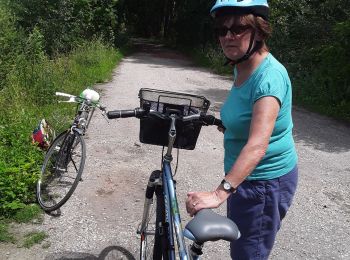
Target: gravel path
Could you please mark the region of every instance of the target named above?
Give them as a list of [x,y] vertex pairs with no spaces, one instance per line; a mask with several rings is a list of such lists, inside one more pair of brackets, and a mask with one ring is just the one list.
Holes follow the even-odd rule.
[[[83,178],[72,198],[62,207],[60,216],[46,216],[43,224],[32,228],[46,231],[50,237],[43,243],[51,245],[47,248],[37,245],[29,249],[17,248],[11,245],[0,245],[0,259],[138,259],[138,249],[139,241],[136,231],[142,213],[144,189],[151,171],[160,167],[161,147],[142,144],[138,141],[139,123],[137,119],[127,119],[113,120],[108,124],[104,118],[96,113],[88,132],[86,140],[88,156]],[[297,194],[293,205],[282,225],[271,259],[275,260],[314,259],[350,259],[350,191],[350,127],[300,109],[294,109],[295,136],[299,157],[300,180]],[[102,93],[102,101],[110,110],[134,108],[139,105],[138,90],[143,87],[185,92],[203,95],[212,101],[212,109],[217,115],[220,107],[231,85],[231,79],[210,73],[206,70],[194,67],[192,63],[180,54],[155,45],[145,45],[137,53],[124,59],[116,69],[111,82],[97,86]],[[192,151],[180,151],[178,175],[176,175],[178,196],[183,224],[190,220],[184,209],[186,192],[192,190],[207,190],[215,188],[223,176],[223,158],[222,135],[213,127],[204,127],[198,140],[196,149]],[[228,244],[224,242],[216,242],[205,245],[205,259],[229,259]],[[225,215],[225,205],[218,212]]]

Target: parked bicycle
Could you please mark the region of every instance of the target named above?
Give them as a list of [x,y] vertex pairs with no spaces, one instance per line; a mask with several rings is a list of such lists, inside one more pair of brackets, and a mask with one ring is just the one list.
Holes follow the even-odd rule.
[[65,131],[58,135],[50,146],[45,156],[41,171],[41,176],[37,183],[37,189],[36,194],[38,202],[45,211],[50,212],[59,209],[70,197],[73,193],[81,179],[85,163],[86,155],[86,149],[85,142],[83,137],[85,134],[90,122],[96,108],[100,109],[105,114],[105,108],[99,102],[100,95],[92,89],[86,89],[78,96],[71,95],[66,93],[56,92],[57,96],[65,97],[69,100],[58,102],[66,102],[77,103],[77,109],[75,117],[70,127]]
[[[180,214],[176,193],[174,175],[172,174],[171,163],[173,159],[172,152],[173,148],[193,150],[195,146],[202,125],[216,125],[222,127],[221,121],[212,116],[206,114],[210,104],[208,100],[201,96],[150,89],[141,89],[139,93],[140,103],[140,108],[129,110],[121,110],[111,111],[106,114],[109,119],[131,117],[136,117],[140,119],[140,142],[167,147],[166,153],[162,158],[162,168],[151,173],[147,186],[142,220],[137,232],[140,236],[140,259],[175,259],[176,246],[180,260],[192,259],[197,260],[202,253],[203,244],[208,241],[224,240],[231,241],[240,238],[240,233],[234,222],[227,218],[214,213],[211,209],[204,209],[198,212],[194,218],[182,229]],[[189,249],[185,245],[185,237],[193,241]]]

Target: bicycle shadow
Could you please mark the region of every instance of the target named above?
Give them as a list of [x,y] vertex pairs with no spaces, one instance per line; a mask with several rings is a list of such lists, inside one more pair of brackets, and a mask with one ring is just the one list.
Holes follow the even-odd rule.
[[125,248],[121,246],[109,246],[105,248],[104,248],[98,256],[93,255],[88,253],[80,252],[68,252],[54,253],[47,256],[46,256],[44,260],[115,260],[123,260],[136,260],[132,253],[130,252]]
[[[97,259],[99,260],[119,259],[136,260],[132,254],[126,249],[120,246],[109,246],[102,250],[98,258]],[[123,258],[121,257],[125,256],[125,258]]]

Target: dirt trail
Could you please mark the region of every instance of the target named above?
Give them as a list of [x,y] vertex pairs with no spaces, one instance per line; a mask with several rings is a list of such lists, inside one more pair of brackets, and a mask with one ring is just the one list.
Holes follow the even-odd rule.
[[[136,231],[142,212],[144,190],[150,171],[159,168],[162,148],[139,143],[138,139],[139,123],[136,119],[112,120],[109,125],[104,118],[96,113],[88,132],[86,140],[88,157],[82,181],[70,200],[62,208],[59,216],[46,215],[43,225],[31,227],[45,231],[50,235],[46,242],[52,245],[47,248],[37,245],[29,249],[16,248],[11,245],[0,245],[0,259],[138,259],[138,238]],[[296,108],[293,112],[295,127],[294,133],[299,156],[300,182],[295,201],[282,226],[271,259],[275,260],[314,259],[350,259],[350,191],[350,128],[326,118]],[[218,116],[218,111],[231,85],[231,79],[213,74],[206,70],[197,68],[182,55],[153,44],[143,44],[140,51],[124,59],[115,71],[111,82],[97,86],[102,93],[102,101],[110,110],[134,108],[139,105],[138,90],[143,87],[185,92],[203,95],[212,101],[212,108]],[[223,176],[223,158],[222,135],[213,127],[204,127],[194,151],[180,151],[179,168],[176,177],[178,183],[177,190],[184,225],[189,219],[184,208],[186,192],[190,190],[207,190],[215,188]],[[205,259],[229,259],[228,244],[224,242],[216,242],[205,245]],[[225,214],[225,209],[223,205],[217,212]]]

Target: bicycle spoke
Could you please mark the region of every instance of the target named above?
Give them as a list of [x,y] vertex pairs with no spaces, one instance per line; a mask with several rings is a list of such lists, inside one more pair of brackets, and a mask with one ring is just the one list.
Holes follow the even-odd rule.
[[156,228],[155,213],[155,208],[154,204],[153,204],[150,210],[151,211],[148,219],[148,223],[147,230],[146,229],[147,234],[146,238],[149,241],[145,242],[149,245],[148,246],[146,249],[147,250],[146,257],[147,255],[146,259],[153,259],[153,248],[155,237]]
[[74,160],[73,159],[72,153],[70,157],[70,158],[74,167],[77,172],[78,170],[78,169]]

